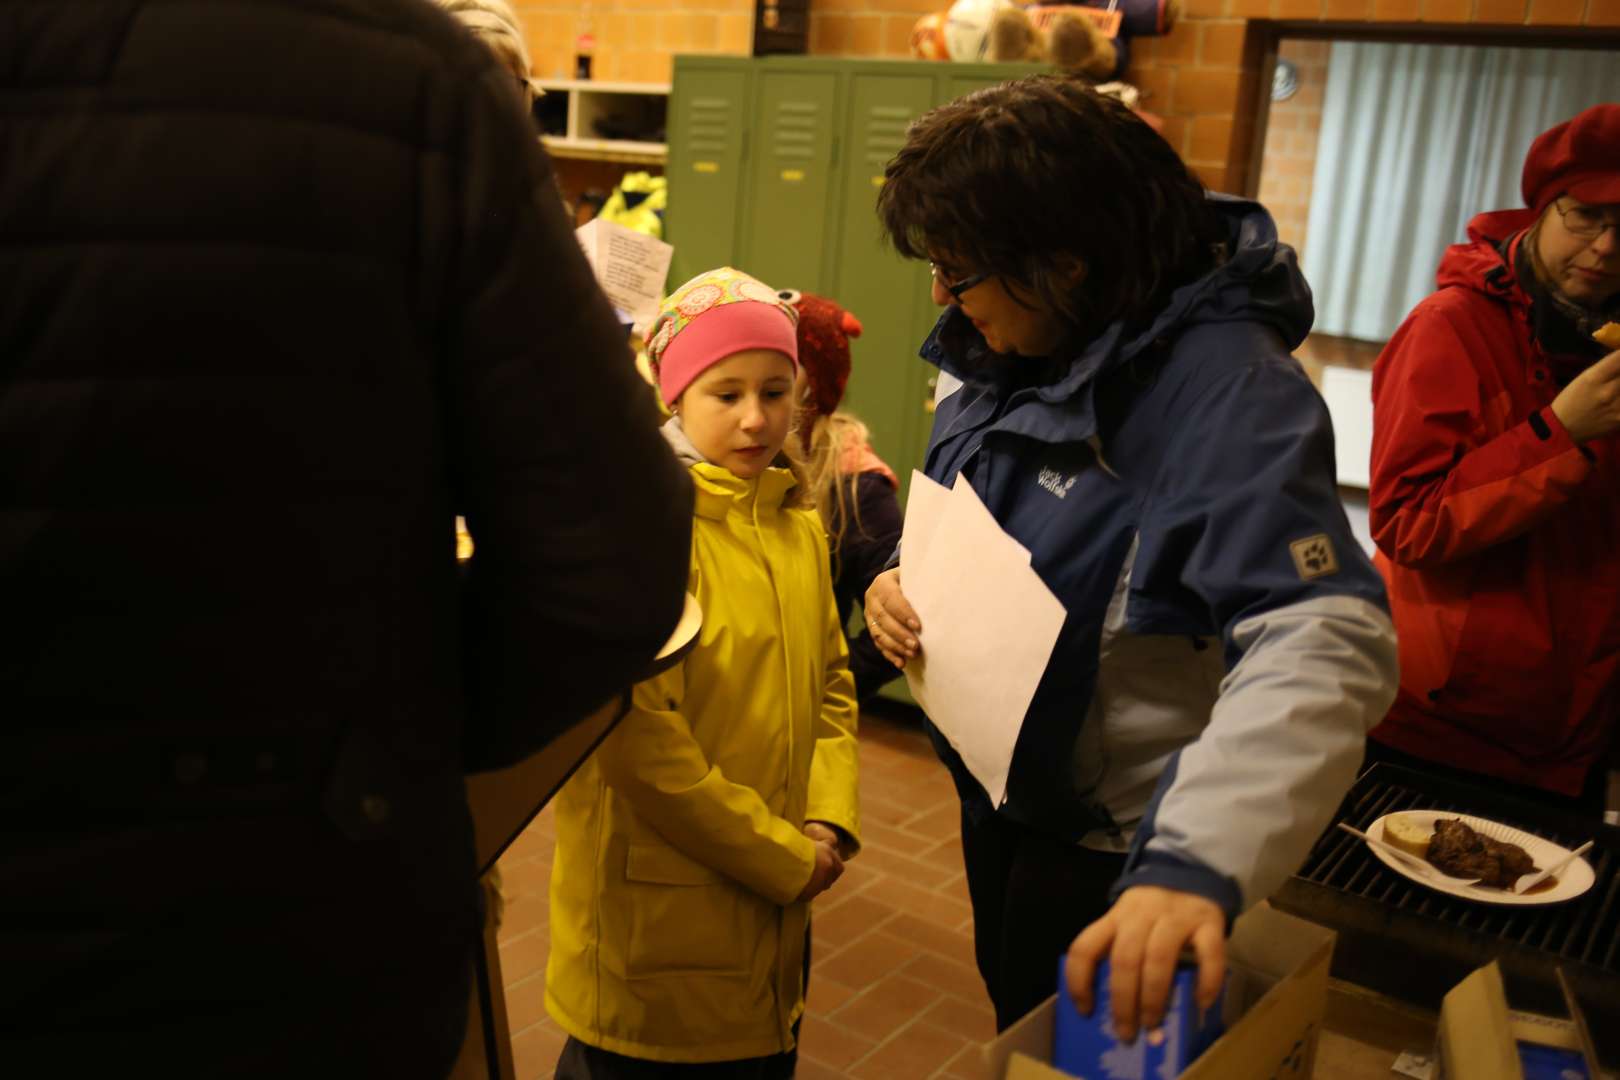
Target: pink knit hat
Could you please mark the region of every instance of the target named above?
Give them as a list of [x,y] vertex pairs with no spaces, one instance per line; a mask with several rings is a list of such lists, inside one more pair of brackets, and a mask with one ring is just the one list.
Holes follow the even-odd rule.
[[754,278],[727,266],[698,275],[672,292],[647,333],[647,354],[665,403],[672,406],[689,384],[708,368],[734,354],[751,349],[771,349],[786,356],[797,373],[796,311],[768,286]]

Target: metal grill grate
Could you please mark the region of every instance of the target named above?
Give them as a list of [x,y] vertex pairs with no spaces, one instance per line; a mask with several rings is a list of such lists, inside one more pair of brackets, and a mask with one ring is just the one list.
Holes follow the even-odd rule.
[[1330,826],[1298,872],[1273,899],[1275,906],[1340,930],[1333,974],[1429,1008],[1437,1008],[1443,993],[1474,968],[1497,958],[1507,976],[1514,1005],[1559,1016],[1563,1011],[1553,968],[1563,965],[1599,1035],[1601,1056],[1608,1061],[1620,1059],[1620,829],[1467,785],[1380,763],[1358,778],[1335,817],[1362,830],[1383,814],[1406,810],[1434,810],[1472,814],[1508,824],[1572,849],[1590,838],[1596,842],[1587,857],[1597,876],[1592,889],[1572,902],[1544,906],[1508,907],[1470,902],[1425,888],[1383,866],[1362,842]]

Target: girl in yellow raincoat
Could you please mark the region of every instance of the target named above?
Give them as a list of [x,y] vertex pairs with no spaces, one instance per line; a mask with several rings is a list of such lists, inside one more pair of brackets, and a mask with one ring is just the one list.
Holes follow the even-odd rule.
[[[704,611],[700,642],[681,665],[634,688],[633,709],[557,796],[557,842],[551,888],[547,1009],[570,1036],[557,1066],[557,1080],[661,1076],[678,1062],[678,1075],[769,1080],[792,1076],[804,996],[809,900],[834,882],[858,845],[856,703],[831,585],[826,537],[806,489],[779,456],[792,423],[797,351],[793,310],[769,286],[727,267],[695,277],[670,296],[649,336],[648,349],[661,394],[674,413],[663,432],[690,469],[696,492],[690,587]],[[633,478],[609,477],[628,488],[603,497],[633,497]]]

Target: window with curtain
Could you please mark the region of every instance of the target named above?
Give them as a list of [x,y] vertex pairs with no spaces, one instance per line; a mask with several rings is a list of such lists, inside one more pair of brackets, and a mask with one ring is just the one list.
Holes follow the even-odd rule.
[[1467,222],[1478,212],[1523,207],[1519,187],[1523,160],[1536,134],[1596,103],[1620,101],[1620,65],[1614,52],[1562,49],[1335,42],[1328,69],[1310,205],[1304,269],[1316,298],[1315,332],[1374,341],[1386,341],[1413,306],[1435,288],[1435,272],[1445,247],[1465,239]]

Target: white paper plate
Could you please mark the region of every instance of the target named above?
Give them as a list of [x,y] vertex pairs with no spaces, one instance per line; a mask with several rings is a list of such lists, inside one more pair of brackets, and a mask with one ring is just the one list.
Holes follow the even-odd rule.
[[[1506,905],[1541,905],[1564,902],[1579,896],[1591,888],[1595,881],[1594,870],[1584,858],[1578,858],[1556,875],[1556,884],[1550,888],[1540,887],[1534,893],[1523,895],[1481,884],[1464,885],[1461,879],[1451,879],[1435,868],[1432,877],[1410,868],[1397,858],[1370,844],[1367,849],[1386,866],[1405,877],[1440,892],[1477,902]],[[1499,841],[1516,844],[1528,852],[1538,870],[1554,865],[1570,854],[1569,850],[1555,843],[1503,824],[1465,814],[1435,811],[1413,810],[1379,817],[1365,831],[1371,838],[1386,842],[1383,825],[1392,817],[1399,817],[1421,828],[1432,830],[1434,823],[1442,819],[1459,819],[1477,832]]]

